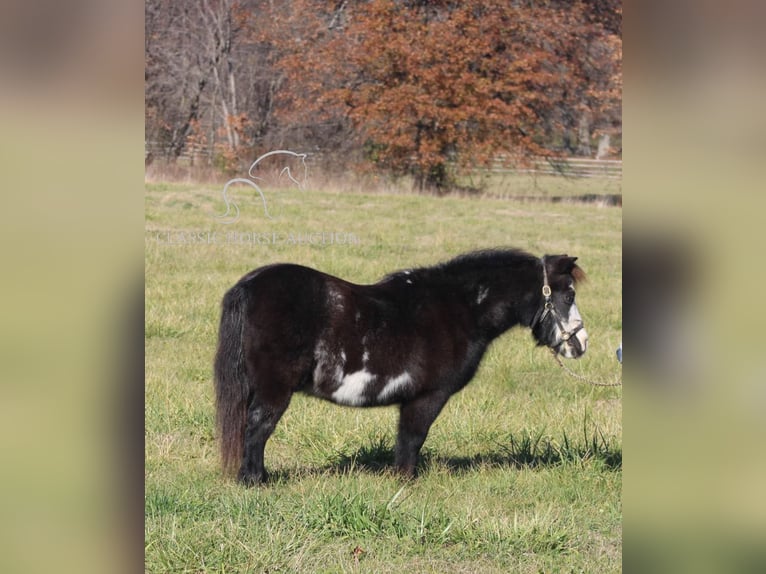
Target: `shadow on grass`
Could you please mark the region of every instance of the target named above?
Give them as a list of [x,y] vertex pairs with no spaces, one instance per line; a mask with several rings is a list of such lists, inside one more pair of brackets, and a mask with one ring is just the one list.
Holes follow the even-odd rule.
[[[513,453],[503,447],[493,452],[481,453],[464,457],[434,457],[436,463],[446,466],[451,471],[457,473],[470,472],[482,467],[529,468],[537,468],[554,467],[566,464],[573,464],[595,462],[602,465],[606,469],[612,471],[620,470],[622,466],[622,448],[594,453],[587,451],[576,453],[561,453],[553,449],[538,453]],[[424,458],[424,463],[431,464],[430,458],[427,454]]]
[[[428,449],[421,453],[417,474],[423,474],[428,468],[443,467],[453,474],[471,473],[481,468],[504,468],[529,469],[546,468],[566,465],[597,464],[609,471],[622,470],[622,446],[608,443],[602,436],[593,436],[585,443],[573,444],[565,434],[562,443],[556,443],[549,439],[527,435],[517,438],[510,435],[505,443],[496,442],[493,448],[489,451],[467,456],[441,456],[435,451]],[[270,479],[278,481],[289,481],[300,476],[311,476],[323,474],[346,475],[356,473],[382,475],[395,475],[393,447],[384,439],[375,439],[370,443],[362,446],[353,453],[339,453],[331,463],[321,467],[276,470]]]
[[323,466],[273,470],[275,471],[269,473],[269,482],[278,482],[294,480],[298,478],[313,477],[324,475],[345,475],[357,473],[383,475],[388,474],[395,475],[393,448],[383,439],[376,439],[372,442],[364,445],[352,453],[339,452],[334,455],[331,462]]

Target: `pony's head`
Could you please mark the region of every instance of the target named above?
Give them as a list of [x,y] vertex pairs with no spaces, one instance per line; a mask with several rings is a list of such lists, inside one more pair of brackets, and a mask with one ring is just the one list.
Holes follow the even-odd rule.
[[566,358],[577,358],[584,354],[587,348],[588,336],[575,302],[575,285],[585,279],[585,274],[575,263],[577,258],[566,255],[547,255],[542,258],[539,306],[531,325],[533,335],[538,344],[547,346]]

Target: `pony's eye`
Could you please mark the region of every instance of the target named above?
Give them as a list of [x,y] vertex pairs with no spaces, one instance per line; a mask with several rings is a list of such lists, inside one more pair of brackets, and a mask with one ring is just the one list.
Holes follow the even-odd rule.
[[575,297],[574,293],[572,292],[568,292],[564,297],[566,304],[570,305],[574,303]]

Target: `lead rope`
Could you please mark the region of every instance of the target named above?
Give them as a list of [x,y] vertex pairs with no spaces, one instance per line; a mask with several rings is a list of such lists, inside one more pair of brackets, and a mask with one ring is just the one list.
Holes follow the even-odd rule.
[[623,385],[621,380],[619,380],[611,383],[607,382],[595,381],[584,376],[574,372],[563,364],[557,354],[553,349],[549,349],[551,352],[554,358],[561,368],[572,377],[592,385],[594,386],[607,387],[614,387]]

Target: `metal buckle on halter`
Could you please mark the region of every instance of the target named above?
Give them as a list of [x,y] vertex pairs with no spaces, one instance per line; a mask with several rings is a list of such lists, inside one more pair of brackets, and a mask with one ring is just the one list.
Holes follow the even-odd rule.
[[552,293],[549,285],[546,283],[542,289],[542,293],[545,299],[543,307],[544,310],[542,315],[541,320],[550,312],[553,310],[553,305],[551,299],[551,295]]

